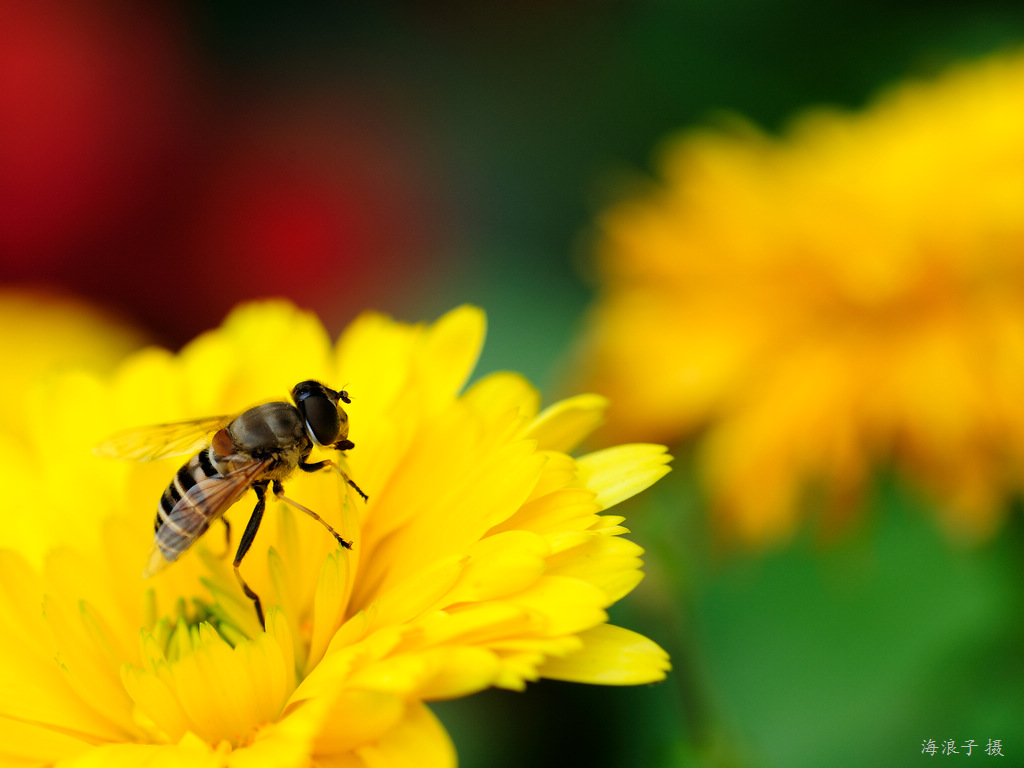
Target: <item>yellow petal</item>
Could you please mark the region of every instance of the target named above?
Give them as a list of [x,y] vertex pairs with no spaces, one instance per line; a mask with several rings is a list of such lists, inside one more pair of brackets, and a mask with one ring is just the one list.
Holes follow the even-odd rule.
[[[388,626],[370,633],[360,640],[349,643],[333,643],[322,661],[313,668],[291,696],[284,712],[291,712],[308,700],[326,696],[330,697],[334,691],[349,683],[354,672],[363,669],[392,654],[407,635],[414,631],[410,626]],[[347,635],[347,625],[342,627],[335,639]]]
[[532,648],[528,646],[524,649],[500,654],[501,670],[494,683],[496,687],[519,691],[525,690],[527,682],[536,682],[540,677],[538,670],[546,658],[546,654],[539,648]]
[[187,733],[192,725],[191,719],[182,706],[176,694],[174,683],[166,663],[161,663],[160,669],[141,670],[126,664],[122,669],[122,681],[126,691],[139,708],[139,715],[146,718],[159,735],[172,738],[179,737]]
[[[295,384],[306,379],[326,379],[332,371],[330,339],[318,318],[311,312],[300,310],[288,301],[270,300],[244,304],[233,310],[219,329],[202,335],[183,349],[179,358],[185,375],[193,417],[221,413],[225,404],[228,412],[242,410],[269,397],[280,398],[286,395]],[[266,354],[267,349],[274,349],[273,364],[268,364]],[[327,385],[342,385],[327,381]]]
[[[19,721],[35,723],[92,740],[119,740],[134,735],[131,723],[109,718],[89,705],[89,691],[79,685],[77,691],[73,685],[79,680],[65,672],[54,657],[55,652],[49,628],[43,620],[41,608],[43,601],[39,576],[15,553],[0,550],[0,691],[0,715]],[[87,675],[90,665],[86,664]]]
[[450,556],[430,564],[421,571],[415,573],[392,585],[376,603],[370,626],[373,628],[391,625],[400,625],[425,611],[442,599],[456,582],[462,570],[464,558],[459,556]]
[[465,696],[481,691],[493,684],[499,670],[499,660],[491,651],[476,647],[446,647],[431,650],[429,653],[434,670],[430,678],[417,688],[417,697],[427,700],[439,700]]
[[91,743],[73,735],[39,725],[15,720],[5,716],[0,716],[0,763],[6,766],[32,766],[45,764],[49,765],[92,749]]
[[108,370],[131,351],[141,346],[144,340],[142,333],[107,313],[78,299],[40,291],[4,289],[0,291],[0,326],[8,331],[0,335],[0,356],[7,362],[0,373],[0,428],[20,437],[32,429],[33,415],[41,412],[24,407],[24,399],[47,373],[79,366],[95,374]]
[[406,705],[403,697],[390,692],[375,690],[361,690],[354,689],[337,691],[333,696],[322,726],[315,738],[313,750],[316,755],[331,755],[344,753],[379,740],[399,724],[405,715]]
[[[418,437],[416,453],[408,455],[400,473],[377,500],[363,530],[364,584],[357,585],[353,598],[357,607],[367,604],[372,599],[366,588],[369,584],[384,593],[396,583],[443,557],[463,554],[468,546],[481,538],[487,529],[512,515],[532,491],[547,459],[535,452],[533,441],[515,440],[511,442],[487,428],[492,426],[463,406],[454,405]],[[498,421],[506,421],[506,415],[492,415]]]
[[257,732],[252,742],[231,752],[227,761],[228,768],[266,768],[270,766],[277,768],[309,768],[313,741],[324,725],[329,701],[325,698],[318,701],[306,703],[290,714],[275,722],[268,723]]
[[603,609],[608,603],[606,596],[597,587],[580,580],[558,576],[546,575],[525,590],[504,600],[512,605],[528,609],[544,619],[544,635],[570,634],[582,631],[605,621],[607,616]]
[[510,411],[526,419],[532,419],[536,416],[540,401],[540,393],[521,375],[509,372],[498,372],[483,377],[467,389],[461,399],[475,411],[503,412]]
[[183,726],[211,743],[226,741],[236,745],[245,742],[259,726],[278,717],[292,691],[295,679],[293,650],[289,639],[283,645],[277,638],[287,634],[286,625],[271,612],[267,633],[259,633],[253,640],[243,640],[233,648],[208,624],[188,629],[180,621],[169,643],[169,661],[163,661],[159,649],[144,651],[150,658],[145,669],[126,669],[123,673],[124,684],[141,710],[171,737],[180,736]]
[[170,422],[210,414],[193,412],[181,385],[180,363],[169,351],[160,348],[149,347],[131,356],[117,369],[111,383],[112,394],[108,408],[104,415],[109,422],[109,431],[149,424]]
[[470,548],[467,559],[461,569],[458,580],[445,597],[447,603],[474,602],[494,599],[525,588],[541,576],[546,569],[545,558],[549,552],[549,547],[541,537],[526,531],[509,531],[484,538]]
[[191,768],[220,768],[226,764],[227,745],[215,750],[192,734],[186,734],[178,744],[166,745],[117,744],[99,746],[79,756],[57,763],[58,768]]
[[557,553],[548,559],[548,573],[575,578],[597,586],[605,592],[609,603],[619,600],[631,591],[643,579],[641,554],[643,549],[629,540],[597,533],[586,533],[581,540],[574,539],[572,547],[562,548],[555,542],[552,547]]
[[541,475],[527,500],[528,502],[572,485],[576,480],[578,472],[578,467],[575,459],[562,452],[552,451],[538,451],[546,459]]
[[617,446],[592,453],[577,459],[582,483],[597,494],[597,501],[602,509],[607,509],[647,488],[671,470],[666,464],[672,459],[663,446],[651,444],[630,444]]
[[514,637],[524,634],[530,635],[541,630],[546,626],[542,616],[530,613],[529,609],[503,602],[462,604],[443,611],[434,611],[417,621],[416,627],[425,645],[437,645],[449,643],[490,645],[507,637]]
[[663,680],[670,666],[667,653],[656,644],[642,635],[617,626],[605,624],[579,634],[584,644],[582,648],[562,658],[549,659],[540,669],[540,674],[547,678],[573,682],[608,685],[634,685]]
[[603,422],[604,412],[608,405],[608,401],[605,397],[594,394],[583,394],[560,401],[547,408],[536,418],[527,431],[526,436],[537,440],[539,449],[566,452],[570,452]]
[[321,659],[331,639],[343,620],[346,604],[344,597],[344,588],[351,580],[348,564],[348,552],[331,554],[324,560],[314,596],[313,630],[307,664],[311,667]]
[[538,533],[559,532],[570,530],[584,530],[592,527],[600,521],[597,514],[601,509],[595,499],[595,493],[589,489],[571,488],[562,488],[532,499],[520,507],[512,517],[495,527],[491,532],[495,534],[506,531],[527,530]]
[[86,624],[89,607],[86,603],[82,605],[77,616],[69,614],[48,595],[44,600],[44,611],[58,650],[57,661],[67,685],[96,713],[108,720],[111,728],[121,730],[124,735],[130,733],[132,703],[120,680],[120,666],[117,658],[110,658],[97,645],[103,641],[90,638]]
[[411,705],[399,726],[391,730],[376,745],[360,749],[356,752],[368,768],[454,768],[456,764],[455,750],[445,729],[425,705]]
[[486,330],[486,317],[479,308],[465,305],[446,313],[428,329],[423,342],[416,351],[416,363],[422,389],[420,394],[424,399],[428,413],[448,403],[462,388],[475,366],[481,350]]

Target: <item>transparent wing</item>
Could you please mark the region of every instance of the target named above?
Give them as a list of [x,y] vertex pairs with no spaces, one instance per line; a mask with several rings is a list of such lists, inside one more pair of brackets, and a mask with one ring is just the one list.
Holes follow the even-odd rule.
[[149,553],[143,577],[148,577],[161,570],[179,557],[204,533],[209,526],[229,509],[259,477],[270,463],[269,459],[244,464],[225,475],[218,475],[206,478],[195,485],[182,497],[162,520]]
[[207,442],[212,434],[232,421],[236,415],[222,415],[178,422],[129,429],[115,433],[94,448],[93,453],[99,456],[127,461],[148,461],[197,452]]

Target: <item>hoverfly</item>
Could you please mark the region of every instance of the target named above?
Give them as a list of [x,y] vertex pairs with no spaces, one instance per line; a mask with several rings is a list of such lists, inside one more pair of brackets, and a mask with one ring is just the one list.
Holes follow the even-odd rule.
[[223,515],[251,487],[258,499],[241,539],[233,563],[235,576],[247,597],[253,601],[261,626],[266,626],[260,598],[243,580],[238,568],[256,536],[264,511],[268,486],[277,498],[319,521],[345,549],[352,546],[314,512],[284,495],[282,482],[297,469],[309,473],[332,468],[365,500],[369,498],[334,461],[306,462],[314,446],[345,452],[355,446],[348,438],[348,416],[339,403],[351,403],[347,391],[335,391],[312,379],[293,386],[290,394],[294,403],[276,401],[259,405],[235,415],[215,416],[118,432],[93,450],[98,455],[129,461],[149,461],[198,451],[180,468],[160,498],[154,527],[155,536],[142,577],[151,576],[179,558],[219,518],[225,525],[230,542],[230,527]]

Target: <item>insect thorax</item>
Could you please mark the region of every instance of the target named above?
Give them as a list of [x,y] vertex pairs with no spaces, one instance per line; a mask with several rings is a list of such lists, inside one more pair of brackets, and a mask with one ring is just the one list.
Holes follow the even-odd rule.
[[284,402],[274,402],[255,407],[237,417],[227,428],[235,447],[242,451],[255,454],[265,451],[277,452],[293,446],[305,447],[309,442],[300,412],[293,406]]

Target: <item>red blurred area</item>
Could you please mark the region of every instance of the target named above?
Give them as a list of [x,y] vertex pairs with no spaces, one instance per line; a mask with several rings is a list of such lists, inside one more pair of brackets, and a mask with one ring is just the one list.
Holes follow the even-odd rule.
[[[162,341],[175,346],[218,322],[232,306],[246,299],[282,295],[317,311],[334,327],[369,305],[388,306],[388,298],[415,284],[440,235],[442,217],[418,146],[403,133],[410,120],[389,108],[387,95],[357,93],[332,83],[290,85],[285,72],[271,94],[213,71],[192,48],[189,30],[173,4],[0,2],[0,281],[53,284],[135,315]],[[232,98],[236,90],[249,94],[245,100]]]
[[56,266],[64,262],[80,243],[104,236],[118,227],[125,213],[149,197],[152,178],[166,168],[178,147],[184,122],[183,70],[174,18],[153,6],[143,9],[123,4],[116,14],[100,3],[7,2],[0,3],[0,248],[6,272],[13,267],[32,272],[44,263]]
[[371,99],[360,99],[361,109],[350,114],[346,105],[319,96],[310,103],[289,99],[287,104],[264,105],[239,115],[234,126],[227,130],[198,191],[198,215],[191,220],[185,248],[204,277],[220,285],[237,287],[244,296],[277,295],[300,297],[329,321],[338,322],[416,282],[428,255],[441,234],[439,206],[431,196],[427,175],[417,150],[391,127],[403,121],[380,107],[366,109]]

